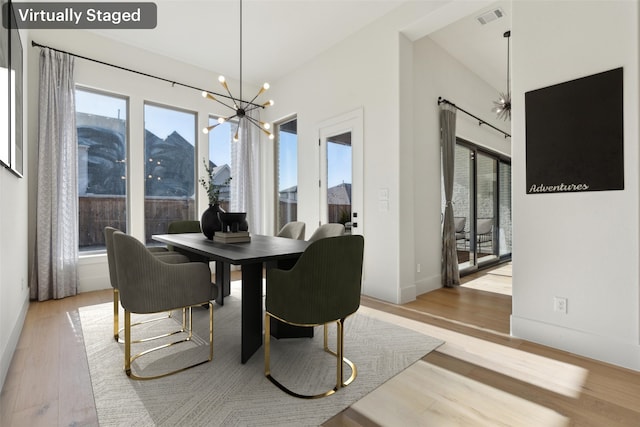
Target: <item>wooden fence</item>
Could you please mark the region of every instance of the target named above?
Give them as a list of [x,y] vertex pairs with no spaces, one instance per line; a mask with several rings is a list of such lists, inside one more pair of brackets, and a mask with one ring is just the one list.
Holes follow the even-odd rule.
[[[79,250],[104,249],[104,227],[111,226],[127,232],[126,196],[106,196],[93,195],[79,197]],[[170,222],[182,219],[199,219],[200,215],[195,213],[195,201],[191,199],[176,199],[147,197],[145,201],[145,234],[149,243],[151,243],[150,236],[154,234],[166,234]],[[329,205],[329,222],[336,223],[343,223],[350,220],[351,207],[347,205]],[[280,224],[284,224],[292,218],[297,218],[297,203],[289,203],[281,201],[279,205],[279,216]],[[223,209],[228,210],[228,202],[224,202],[220,204]],[[307,230],[308,234],[312,232]]]

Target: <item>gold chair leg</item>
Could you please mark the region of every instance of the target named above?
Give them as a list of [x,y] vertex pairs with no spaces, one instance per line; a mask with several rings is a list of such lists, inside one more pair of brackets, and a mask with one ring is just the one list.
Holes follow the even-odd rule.
[[[120,334],[124,331],[124,327],[119,329],[119,290],[114,288],[113,291],[114,326],[114,339],[120,343],[125,343]],[[166,337],[186,331],[185,308],[182,309],[183,316],[182,325],[182,329],[161,335],[130,341],[133,343],[140,343]],[[167,319],[172,317],[171,312],[169,312],[167,316],[156,318],[130,324],[131,327],[137,326],[143,324]]]
[[[350,377],[345,381],[340,380],[342,387],[346,387],[354,381],[357,376],[357,368],[354,363],[344,356],[344,320],[346,319],[342,319],[337,322],[338,326],[337,337],[337,343],[340,350],[342,354],[338,357],[338,353],[331,350],[328,345],[328,331],[327,324],[324,325],[324,350],[329,353],[337,357],[339,361],[341,358],[350,368],[352,373]],[[343,366],[341,364],[341,372],[341,376],[343,373]]]
[[160,378],[184,371],[208,362],[212,360],[213,356],[213,328],[214,324],[213,313],[213,305],[210,300],[208,303],[209,309],[209,350],[207,359],[185,367],[158,375],[150,376],[144,376],[136,374],[132,369],[132,362],[141,357],[152,352],[178,344],[191,341],[192,337],[192,307],[183,308],[183,327],[188,321],[188,336],[180,340],[158,346],[144,351],[131,357],[131,331],[130,312],[125,309],[125,325],[124,329],[125,341],[125,372],[131,379],[140,380],[148,380]]
[[[312,395],[305,395],[294,392],[279,382],[271,375],[270,366],[270,318],[276,316],[272,316],[267,312],[265,315],[265,336],[264,340],[265,352],[265,376],[275,385],[283,391],[288,394],[295,397],[305,399],[313,399],[325,397],[332,395],[341,388],[350,384],[357,377],[357,370],[355,365],[349,360],[343,356],[344,330],[344,319],[337,320],[337,352],[333,352],[328,345],[328,337],[327,324],[324,325],[324,351],[336,357],[336,386],[332,389],[323,393]],[[347,381],[343,381],[343,362],[350,366],[352,373],[351,377]],[[309,325],[297,325],[300,326],[311,326]],[[277,320],[283,321],[281,318]]]

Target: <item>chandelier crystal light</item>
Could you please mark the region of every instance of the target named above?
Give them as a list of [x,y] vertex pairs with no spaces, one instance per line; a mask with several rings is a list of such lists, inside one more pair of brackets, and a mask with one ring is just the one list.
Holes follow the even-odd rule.
[[493,101],[494,105],[493,112],[497,114],[497,117],[504,120],[511,119],[511,104],[510,81],[510,65],[509,61],[510,51],[510,31],[506,31],[503,35],[503,37],[507,38],[507,88],[506,93],[499,93],[499,101]]
[[274,101],[270,100],[261,104],[253,102],[262,94],[269,89],[269,83],[264,83],[255,96],[249,101],[243,101],[242,90],[243,85],[242,80],[242,0],[240,0],[240,23],[239,27],[240,31],[240,52],[239,97],[235,98],[230,91],[227,84],[224,76],[219,76],[218,80],[228,94],[234,105],[228,104],[215,97],[210,93],[206,91],[202,91],[202,96],[222,104],[235,112],[227,117],[219,117],[216,124],[203,128],[205,135],[217,126],[235,118],[238,118],[238,125],[233,140],[237,143],[241,122],[245,120],[258,128],[266,134],[270,139],[274,139],[274,135],[268,130],[271,128],[270,124],[258,120],[250,116],[249,113],[258,108],[263,108],[274,105]]

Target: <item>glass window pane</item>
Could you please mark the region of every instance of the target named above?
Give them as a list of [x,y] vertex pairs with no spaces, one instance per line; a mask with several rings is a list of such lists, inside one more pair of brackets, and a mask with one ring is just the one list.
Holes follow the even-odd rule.
[[327,197],[328,223],[340,223],[346,226],[347,231],[350,230],[351,208],[352,159],[351,132],[349,132],[327,138]]
[[454,215],[454,220],[457,252],[459,265],[459,270],[475,265],[475,252],[472,251],[470,238],[473,224],[473,179],[474,173],[472,151],[465,147],[456,143],[455,156],[453,198],[452,196]]
[[499,239],[500,256],[511,254],[512,250],[512,228],[511,205],[511,165],[500,161],[499,168],[499,216],[500,220],[499,233]]
[[147,244],[153,244],[152,235],[166,233],[170,222],[178,220],[196,219],[195,206],[195,160],[196,114],[180,110],[145,103],[144,110],[145,132],[145,234]]
[[127,232],[126,184],[127,122],[127,98],[86,90],[76,89],[76,119],[78,147],[78,185],[79,203],[78,207],[79,231],[79,251],[104,250],[104,226],[111,226]]
[[[213,172],[214,179],[214,183],[220,190],[219,197],[221,210],[230,211],[231,196],[229,178],[233,177],[232,162],[231,158],[233,145],[233,138],[237,130],[238,126],[237,122],[229,121],[215,127],[209,134],[209,166]],[[209,125],[213,125],[217,123],[217,118],[209,117]]]
[[280,230],[286,223],[297,220],[297,119],[294,119],[278,125],[278,142],[277,177],[277,188],[278,194],[276,230]]
[[479,263],[494,258],[496,254],[495,230],[496,222],[496,214],[495,209],[497,198],[497,160],[483,154],[479,153],[477,160],[477,210],[476,233],[477,254]]

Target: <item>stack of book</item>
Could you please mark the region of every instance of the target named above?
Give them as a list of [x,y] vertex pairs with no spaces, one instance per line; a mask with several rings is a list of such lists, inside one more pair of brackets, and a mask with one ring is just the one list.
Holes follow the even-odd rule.
[[215,232],[213,239],[214,242],[225,243],[237,243],[250,242],[251,238],[248,231],[228,232],[223,232],[217,231],[219,232]]

